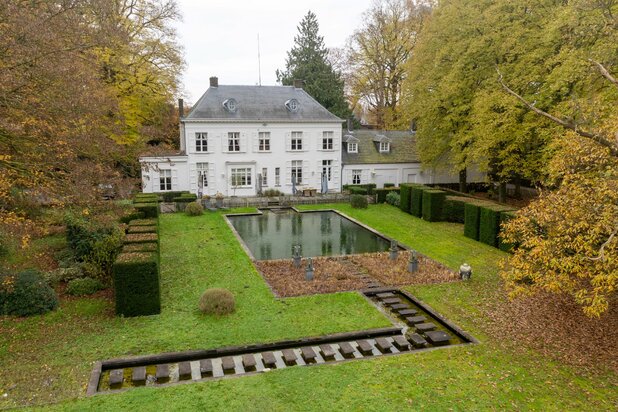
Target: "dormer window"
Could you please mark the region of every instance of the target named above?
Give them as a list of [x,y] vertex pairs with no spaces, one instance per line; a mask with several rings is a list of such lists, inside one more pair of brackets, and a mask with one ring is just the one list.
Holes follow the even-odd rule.
[[288,111],[289,110],[291,112],[297,112],[300,106],[298,100],[294,99],[290,99],[285,102],[285,105]]
[[229,112],[232,113],[236,112],[237,108],[237,103],[235,99],[231,98],[228,98],[230,99],[226,99],[223,103],[223,107]]
[[381,141],[379,144],[379,149],[380,153],[388,153],[390,150],[390,146],[389,142],[385,141]]
[[347,152],[350,153],[358,153],[358,144],[354,142],[348,142],[347,145]]

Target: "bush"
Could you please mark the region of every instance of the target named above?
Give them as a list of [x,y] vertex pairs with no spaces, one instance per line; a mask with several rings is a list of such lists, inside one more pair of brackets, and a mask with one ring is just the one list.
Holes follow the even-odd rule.
[[182,194],[181,196],[177,197],[176,197],[172,200],[176,203],[189,203],[194,202],[197,200],[197,196],[194,194]]
[[263,192],[263,194],[264,196],[269,197],[275,197],[283,195],[284,194],[280,191],[276,189],[268,189]]
[[158,202],[159,198],[157,194],[153,193],[139,193],[134,196],[134,203],[145,202]]
[[203,214],[203,206],[198,202],[192,202],[187,205],[185,209],[186,214],[190,216],[199,216]]
[[429,188],[423,185],[413,185],[411,190],[410,201],[410,213],[414,216],[418,217],[422,217],[422,210],[423,192]]
[[121,223],[128,224],[128,223],[137,219],[142,219],[144,216],[143,212],[141,212],[134,208],[132,208],[127,211],[124,215],[120,217],[119,222]]
[[384,186],[384,188],[395,187],[395,184],[393,183],[384,183],[383,188]]
[[113,273],[114,281],[116,314],[126,316],[142,316],[160,314],[160,296],[159,277],[158,254],[150,252],[133,252],[120,254],[113,266]]
[[455,196],[446,196],[443,207],[442,220],[450,222],[464,223],[465,219],[465,205],[467,202],[472,200],[471,198]]
[[58,298],[55,292],[45,280],[42,274],[35,270],[26,270],[15,275],[9,274],[0,276],[0,315],[28,316],[46,313],[57,308],[59,303]]
[[411,190],[411,186],[407,184],[401,184],[400,187],[400,206],[399,206],[401,210],[407,213],[410,213]]
[[[513,211],[505,211],[500,213],[500,233],[502,233],[503,224],[516,217],[516,213]],[[511,251],[515,245],[502,241],[502,237],[500,234],[498,237],[498,248],[503,251],[507,252],[511,252]]]
[[495,247],[499,246],[500,223],[501,213],[508,211],[512,211],[513,209],[507,206],[499,205],[495,205],[486,205],[480,206],[479,237],[479,241]]
[[11,242],[9,236],[4,232],[0,230],[0,258],[4,258],[11,254]]
[[127,233],[131,234],[136,233],[157,233],[157,226],[129,226],[128,230],[127,228]]
[[144,218],[157,218],[159,213],[159,207],[158,203],[154,202],[150,202],[148,203],[135,203],[134,206],[138,211],[142,213]]
[[348,186],[347,190],[353,195],[368,195],[368,190],[365,188],[358,186]]
[[213,288],[205,291],[202,295],[199,302],[199,308],[202,313],[212,315],[224,315],[232,313],[235,311],[235,299],[233,294],[229,291],[225,289]]
[[190,192],[188,191],[172,191],[168,192],[164,192],[162,193],[162,197],[164,202],[173,202],[175,198],[179,197],[183,194],[190,194]]
[[424,190],[422,197],[422,216],[424,220],[432,222],[439,221],[442,219],[443,209],[444,200],[446,196],[446,192],[439,190]]
[[386,202],[386,198],[389,193],[394,192],[398,194],[399,194],[399,188],[390,187],[388,188],[381,189],[377,189],[375,190],[376,198],[376,203],[380,204]]
[[479,224],[480,212],[479,205],[475,203],[466,203],[464,207],[464,235],[469,238],[476,240],[480,239],[479,238]]
[[387,203],[396,207],[400,207],[400,194],[395,191],[389,191],[391,192],[386,195],[386,203]]
[[149,219],[141,219],[131,220],[129,223],[130,226],[156,226],[158,223],[157,219],[151,219],[153,218]]
[[367,209],[368,205],[367,197],[363,195],[357,195],[355,194],[351,196],[350,201],[352,208],[363,209]]
[[114,232],[95,241],[89,254],[83,258],[85,263],[89,263],[94,265],[100,269],[100,275],[94,277],[99,277],[104,283],[109,283],[111,279],[112,269],[113,264],[122,247],[124,234],[118,227]]
[[52,271],[47,272],[44,276],[47,282],[52,285],[62,282],[68,282],[72,280],[84,277],[84,274],[81,266],[70,266],[72,267],[60,268],[56,269]]
[[137,243],[154,243],[158,244],[158,235],[155,233],[136,233],[134,234],[127,234],[124,240],[124,244]]
[[138,252],[158,252],[158,247],[156,243],[150,242],[152,243],[133,243],[125,244],[122,249],[121,253]]
[[81,296],[90,295],[95,293],[100,290],[104,289],[104,285],[98,280],[86,277],[85,278],[74,279],[68,282],[66,290],[67,294],[75,296]]

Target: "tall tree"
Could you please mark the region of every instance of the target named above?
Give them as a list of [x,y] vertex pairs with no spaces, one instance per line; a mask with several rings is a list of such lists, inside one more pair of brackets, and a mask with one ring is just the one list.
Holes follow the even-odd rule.
[[402,127],[400,103],[402,86],[407,74],[405,65],[412,55],[423,22],[430,10],[428,2],[418,3],[406,0],[379,0],[365,13],[363,26],[352,35],[348,42],[348,62],[350,66],[349,82],[354,102],[364,106],[372,116],[369,122],[386,129]]
[[276,70],[277,81],[284,85],[292,85],[295,79],[303,80],[305,84],[305,90],[329,111],[344,119],[350,116],[351,112],[344,95],[344,83],[340,73],[334,69],[328,58],[328,51],[324,43],[323,37],[319,35],[319,25],[315,14],[309,10],[297,28],[298,32],[294,39],[294,45],[287,55],[285,71]]

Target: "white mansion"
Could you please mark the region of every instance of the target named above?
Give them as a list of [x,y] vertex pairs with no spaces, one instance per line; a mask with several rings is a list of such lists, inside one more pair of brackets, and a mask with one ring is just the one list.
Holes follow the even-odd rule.
[[404,182],[433,183],[457,182],[457,177],[448,175],[438,176],[431,172],[422,171],[414,149],[415,143],[412,132],[347,131],[342,135],[344,121],[331,113],[304,91],[299,83],[294,86],[220,86],[216,77],[211,77],[209,88],[186,116],[180,118],[180,152],[173,154],[141,157],[143,192],[188,191],[198,194],[214,195],[218,192],[226,196],[252,196],[263,190],[271,188],[290,194],[294,188],[314,188],[320,191],[326,178],[329,192],[340,192],[343,184],[376,183],[380,188],[385,183],[399,184]]

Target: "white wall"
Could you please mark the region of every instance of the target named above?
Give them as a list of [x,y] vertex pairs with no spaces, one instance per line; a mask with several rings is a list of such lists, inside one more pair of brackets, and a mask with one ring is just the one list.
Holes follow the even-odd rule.
[[188,166],[186,157],[182,156],[174,156],[170,157],[148,157],[140,158],[140,162],[142,167],[142,185],[144,193],[157,193],[161,192],[159,179],[160,175],[160,170],[165,169],[171,170],[172,178],[172,191],[184,191],[189,190],[189,185],[186,177],[188,174]]
[[[337,192],[341,191],[341,125],[337,123],[214,123],[185,121],[185,146],[187,150],[188,173],[185,184],[191,192],[198,192],[197,163],[208,163],[208,187],[204,190],[205,194],[213,195],[220,192],[227,196],[233,195],[240,196],[256,195],[256,176],[266,167],[268,184],[262,189],[273,188],[286,193],[292,193],[291,174],[291,161],[302,160],[303,186],[321,189],[322,160],[332,160],[332,173],[329,190]],[[252,178],[251,187],[234,189],[231,184],[231,169],[233,168],[246,167],[251,169]],[[290,138],[293,131],[303,131],[303,151],[290,151]],[[208,132],[208,153],[196,151],[195,132]],[[240,152],[228,152],[228,132],[240,132]],[[258,146],[259,132],[270,132],[270,152],[260,152]],[[322,150],[322,135],[324,131],[333,131],[333,150]],[[280,184],[275,186],[275,170],[278,166],[280,173]]]

